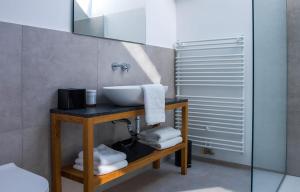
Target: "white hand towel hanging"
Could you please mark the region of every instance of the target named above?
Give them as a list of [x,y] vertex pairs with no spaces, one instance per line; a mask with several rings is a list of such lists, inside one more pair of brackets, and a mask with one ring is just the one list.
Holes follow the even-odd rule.
[[144,94],[145,114],[145,120],[148,126],[149,125],[154,125],[163,122],[165,122],[165,91],[164,87],[160,84],[151,84],[147,85],[142,85],[143,92]]

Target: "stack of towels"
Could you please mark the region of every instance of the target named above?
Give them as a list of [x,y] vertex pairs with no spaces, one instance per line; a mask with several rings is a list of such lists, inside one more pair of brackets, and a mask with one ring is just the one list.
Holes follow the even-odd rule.
[[139,134],[139,142],[148,145],[157,149],[160,150],[172,147],[182,142],[183,140],[181,135],[181,131],[172,127],[167,127],[163,128],[154,128],[143,131]]
[[[116,171],[125,167],[129,164],[126,160],[126,154],[123,153],[115,150],[103,144],[102,144],[95,148],[94,149],[94,174],[97,175],[102,175],[110,173]],[[75,160],[75,164],[73,167],[78,170],[83,171],[83,152],[81,151],[78,156],[79,157]]]

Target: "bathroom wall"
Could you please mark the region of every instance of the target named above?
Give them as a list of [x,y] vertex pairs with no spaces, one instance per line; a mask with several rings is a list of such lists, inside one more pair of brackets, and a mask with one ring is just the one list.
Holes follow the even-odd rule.
[[[55,107],[57,102],[56,92],[58,88],[81,88],[98,89],[99,101],[103,101],[101,87],[108,85],[122,85],[158,82],[169,86],[168,97],[174,97],[174,50],[137,44],[125,43],[118,41],[99,39],[90,37],[74,35],[70,33],[0,22],[0,136],[0,165],[9,162],[14,162],[24,168],[46,177],[50,179],[50,130],[49,109]],[[69,124],[64,124],[62,133],[63,159],[65,163],[71,163],[81,148],[81,127]],[[96,144],[102,143],[109,144],[117,140],[129,137],[126,129],[120,125],[116,127],[108,123],[95,128],[95,134]],[[133,66],[127,74],[120,71],[112,72],[111,67],[112,62],[124,62],[129,63]],[[172,126],[172,114],[168,115],[168,124]]]
[[232,162],[249,165],[251,164],[251,152],[252,130],[252,50],[252,0],[245,0],[241,1],[233,0],[228,0],[224,1],[218,0],[188,0],[190,1],[182,0],[176,0],[177,12],[177,41],[192,41],[206,39],[220,38],[235,37],[243,35],[245,39],[245,47],[244,51],[245,59],[245,109],[245,153],[241,154],[219,150],[214,150],[215,154],[213,156],[209,155],[201,155],[201,150],[195,147],[194,150],[195,155],[199,155],[210,158]]
[[299,57],[300,49],[300,0],[288,0],[288,118],[287,155],[287,173],[296,176],[300,176],[300,120],[300,72],[300,55]]
[[176,27],[177,23],[176,18],[176,1],[174,0],[146,0],[146,12],[147,34],[146,32],[147,38],[147,44],[165,47],[168,48],[173,48],[176,41],[176,34],[177,32]]

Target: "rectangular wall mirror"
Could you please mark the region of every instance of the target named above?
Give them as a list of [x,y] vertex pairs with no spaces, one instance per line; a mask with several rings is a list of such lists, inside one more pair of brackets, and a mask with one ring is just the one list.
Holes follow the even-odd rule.
[[146,4],[145,0],[74,0],[73,19],[73,33],[78,34],[91,36],[103,38],[113,39],[132,42],[146,44]]

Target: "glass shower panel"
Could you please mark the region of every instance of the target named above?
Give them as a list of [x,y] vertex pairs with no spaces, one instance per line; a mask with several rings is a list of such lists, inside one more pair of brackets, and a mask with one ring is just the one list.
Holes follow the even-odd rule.
[[286,130],[287,108],[287,44],[286,21],[286,0],[254,0],[254,80],[254,102],[253,141],[252,188],[254,192],[275,192],[278,188],[284,177],[286,168]]

